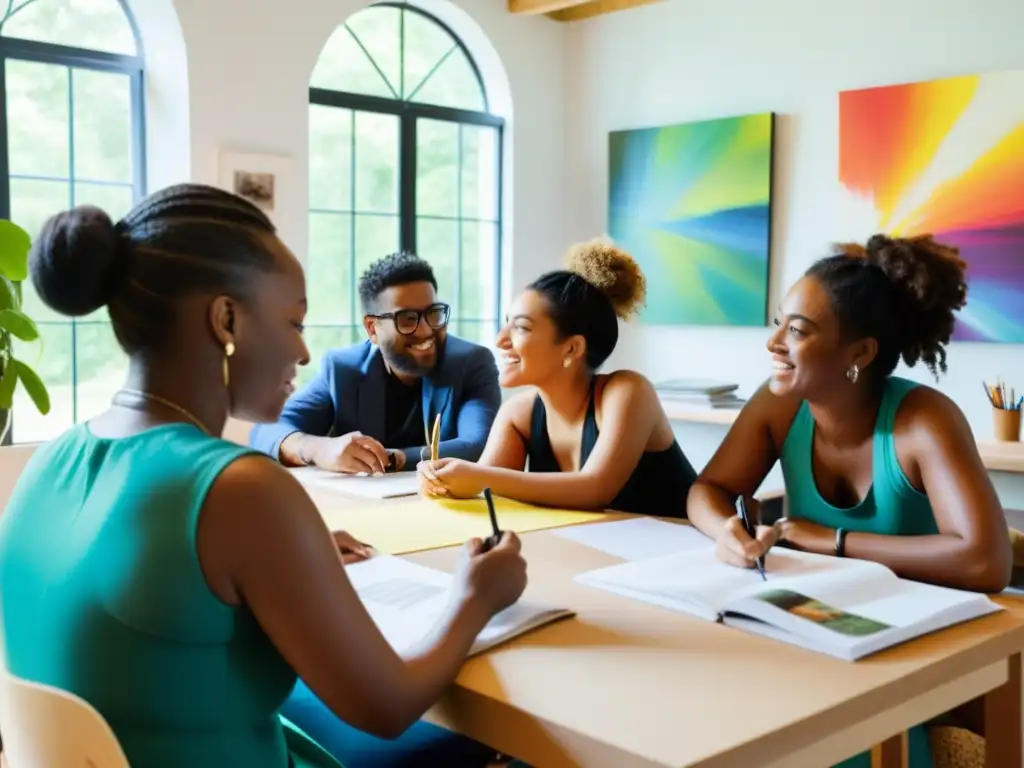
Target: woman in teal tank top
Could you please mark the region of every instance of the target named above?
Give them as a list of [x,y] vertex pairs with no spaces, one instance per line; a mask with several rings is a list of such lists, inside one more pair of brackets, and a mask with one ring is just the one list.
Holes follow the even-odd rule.
[[[877,561],[904,578],[975,591],[998,592],[1009,584],[1012,556],[1009,535],[1001,505],[979,456],[969,425],[957,405],[934,389],[892,375],[900,359],[910,367],[921,361],[936,376],[947,367],[945,349],[966,295],[964,264],[956,250],[924,236],[898,240],[877,234],[864,246],[841,244],[833,255],[817,261],[786,295],[767,346],[772,360],[772,378],[749,400],[724,441],[695,484],[687,506],[692,523],[717,540],[718,556],[736,566],[749,567],[781,537],[788,546],[811,552]],[[754,539],[744,533],[733,508],[737,496],[751,497],[777,460],[781,463],[786,485],[787,517],[780,526],[759,526]],[[910,731],[910,768],[930,768],[933,762],[924,726]],[[841,768],[871,768],[867,752],[844,761]],[[960,711],[961,721],[977,729],[969,707]]]
[[301,330],[307,304],[303,271],[262,212],[241,198],[213,188],[183,184],[151,195],[116,224],[98,208],[79,207],[49,220],[29,254],[32,283],[45,304],[66,315],[84,315],[108,304],[114,332],[130,359],[129,379],[110,409],[39,449],[20,478],[0,523],[0,617],[6,665],[17,676],[70,691],[91,703],[105,717],[135,768],[337,768],[336,759],[278,713],[299,676],[336,715],[369,734],[393,739],[415,722],[453,680],[479,630],[493,614],[517,600],[526,583],[517,538],[509,533],[488,553],[472,541],[455,579],[451,610],[419,654],[404,660],[385,642],[346,577],[344,561],[369,556],[367,548],[343,533],[332,537],[301,485],[273,460],[219,439],[229,412],[252,421],[275,421],[290,393],[297,366],[309,361]]

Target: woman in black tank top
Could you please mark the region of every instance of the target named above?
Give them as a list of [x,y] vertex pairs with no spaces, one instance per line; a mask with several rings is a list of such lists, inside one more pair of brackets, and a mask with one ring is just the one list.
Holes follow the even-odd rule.
[[631,257],[609,244],[597,241],[576,246],[570,251],[568,268],[541,275],[518,297],[496,342],[502,353],[499,381],[506,388],[530,386],[533,390],[511,396],[500,409],[479,463],[444,458],[419,464],[422,489],[430,495],[464,498],[474,496],[487,486],[494,494],[540,505],[580,509],[602,509],[685,518],[686,498],[696,473],[679,446],[652,384],[639,373],[623,370],[607,375],[596,374],[618,343],[618,319],[628,319],[643,303],[646,291],[644,276]]

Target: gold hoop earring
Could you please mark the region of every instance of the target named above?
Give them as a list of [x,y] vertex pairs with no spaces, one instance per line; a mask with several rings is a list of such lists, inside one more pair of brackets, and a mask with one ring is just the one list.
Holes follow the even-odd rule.
[[235,352],[235,343],[228,341],[224,348],[224,354],[222,366],[222,372],[224,385],[226,389],[229,388],[230,381],[229,364],[229,359]]

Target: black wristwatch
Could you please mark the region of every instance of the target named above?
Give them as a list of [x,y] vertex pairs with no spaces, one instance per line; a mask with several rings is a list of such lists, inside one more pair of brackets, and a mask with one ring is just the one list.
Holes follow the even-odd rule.
[[847,534],[846,530],[842,528],[837,528],[834,549],[834,555],[837,557],[845,557],[845,542]]

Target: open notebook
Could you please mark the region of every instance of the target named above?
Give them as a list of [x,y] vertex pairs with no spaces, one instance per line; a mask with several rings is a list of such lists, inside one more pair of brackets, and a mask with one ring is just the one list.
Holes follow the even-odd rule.
[[611,566],[576,575],[577,582],[652,604],[747,630],[850,661],[948,626],[1002,609],[985,595],[923,584],[901,579],[884,566],[872,562],[803,553],[777,547],[766,556],[766,582],[756,571],[732,567],[717,560],[711,545],[696,549]]
[[[348,575],[363,603],[389,643],[400,653],[411,650],[429,634],[446,609],[449,599],[448,594],[452,578],[449,574],[395,557],[381,555],[347,566]],[[476,654],[542,626],[573,615],[572,611],[525,600],[521,600],[495,615],[479,634],[471,649],[470,655]]]

